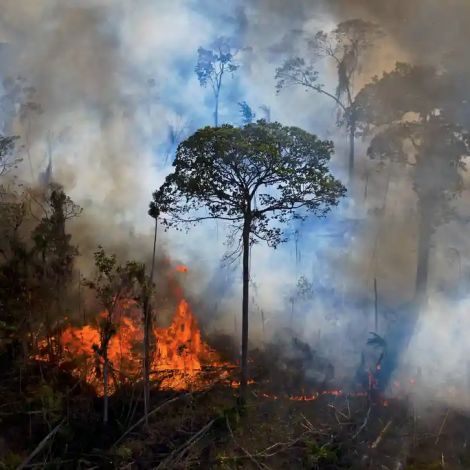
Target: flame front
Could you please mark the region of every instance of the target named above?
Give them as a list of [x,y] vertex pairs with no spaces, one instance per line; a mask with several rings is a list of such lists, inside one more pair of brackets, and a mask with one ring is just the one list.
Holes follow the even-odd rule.
[[[203,382],[198,384],[198,377],[205,365],[221,367],[220,358],[202,339],[197,321],[188,303],[184,300],[182,290],[174,284],[177,300],[177,308],[170,328],[153,328],[156,341],[156,349],[152,352],[151,379],[160,381],[160,387],[176,389],[187,388],[189,383],[193,386],[204,386]],[[109,364],[108,384],[109,393],[113,393],[119,383],[133,383],[142,377],[142,350],[143,335],[140,310],[133,301],[122,300],[113,313],[113,322],[116,327],[116,333],[109,342],[107,353]],[[100,344],[100,331],[98,326],[87,325],[80,328],[69,326],[60,335],[61,350],[60,365],[68,368],[95,388],[98,393],[102,394],[104,389],[102,376],[103,360],[95,351]],[[177,266],[176,272],[186,273],[188,269],[184,266]],[[43,351],[47,347],[47,341],[43,340],[39,346]],[[107,317],[109,312],[101,312],[98,317]],[[45,359],[40,354],[36,359]]]
[[[214,381],[200,376],[204,368],[216,371],[218,379],[234,388],[238,388],[240,383],[229,379],[229,372],[238,366],[220,362],[220,356],[202,340],[198,324],[190,306],[183,297],[183,292],[177,283],[173,283],[173,289],[177,298],[177,306],[171,325],[167,328],[153,328],[156,344],[151,356],[150,379],[159,383],[160,389],[205,389]],[[143,331],[142,326],[142,309],[133,301],[124,299],[117,303],[111,319],[117,331],[110,340],[107,351],[108,363],[108,394],[114,393],[119,385],[132,384],[141,380],[143,375],[142,358]],[[87,325],[79,328],[68,325],[57,339],[60,343],[59,364],[91,385],[100,396],[104,394],[103,366],[105,360],[96,352],[102,341],[99,326]],[[311,395],[285,396],[283,398],[295,401],[311,401],[325,395],[342,396],[343,392],[339,390],[332,390]],[[47,351],[47,341],[43,340],[38,344],[43,353],[36,356],[37,360],[46,360],[44,352]],[[262,397],[276,400],[281,397],[261,392]],[[178,266],[174,272],[187,273],[186,266]],[[98,314],[98,320],[106,318],[110,315],[105,311]],[[354,393],[355,396],[367,396],[367,393]],[[370,374],[369,380],[374,381],[374,376]],[[255,380],[248,383],[255,384]]]

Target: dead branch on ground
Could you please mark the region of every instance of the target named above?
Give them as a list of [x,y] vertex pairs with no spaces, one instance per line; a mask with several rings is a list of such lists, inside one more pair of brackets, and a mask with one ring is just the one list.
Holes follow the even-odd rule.
[[16,470],[22,470],[26,468],[30,461],[34,459],[43,449],[47,443],[59,430],[65,422],[65,417],[38,445],[30,455],[18,466]]

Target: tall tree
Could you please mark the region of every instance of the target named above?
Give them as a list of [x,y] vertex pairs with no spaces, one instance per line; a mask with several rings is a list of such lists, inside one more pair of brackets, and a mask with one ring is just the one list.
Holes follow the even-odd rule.
[[[34,253],[28,243],[30,241],[25,228],[29,219],[29,202],[25,194],[1,187],[0,198],[0,252],[1,256],[0,271],[0,318],[1,334],[3,342],[8,340],[12,348],[12,358],[16,358],[18,350],[21,346],[24,363],[28,360],[30,351],[28,336],[34,330],[32,314],[34,310],[32,305],[31,284],[32,273],[31,269]],[[31,335],[31,342],[35,343],[33,335]]]
[[62,319],[69,315],[64,302],[71,291],[74,260],[77,253],[76,247],[71,244],[71,237],[66,231],[66,222],[79,214],[81,210],[60,188],[51,186],[43,193],[44,188],[35,191],[29,190],[15,192],[11,187],[3,193],[0,199],[1,244],[0,283],[0,305],[1,315],[4,325],[17,326],[15,336],[22,343],[24,360],[36,354],[38,339],[43,337],[47,346],[44,350],[52,360],[55,353],[60,353],[60,325]]
[[220,37],[211,45],[210,49],[205,49],[199,46],[198,53],[198,61],[195,70],[197,76],[200,84],[203,88],[210,86],[213,92],[215,101],[214,110],[214,122],[216,127],[218,126],[219,114],[219,100],[224,78],[229,73],[233,78],[234,72],[240,67],[235,61],[235,57],[239,51],[235,48],[231,39],[227,37]]
[[[449,221],[453,214],[451,202],[462,190],[462,180],[461,173],[464,168],[463,157],[469,154],[468,136],[459,125],[449,119],[448,112],[450,105],[448,101],[447,87],[442,75],[431,67],[397,63],[395,69],[380,78],[376,77],[358,93],[352,111],[363,132],[373,135],[368,152],[370,158],[395,160],[407,165],[412,169],[413,187],[417,197],[419,219],[416,282],[415,296],[418,304],[425,300],[429,272],[429,258],[433,235],[437,227]],[[411,151],[405,147],[406,143],[411,147]]]
[[327,213],[345,193],[343,185],[329,173],[328,164],[333,152],[333,142],[325,141],[296,127],[285,127],[276,122],[271,123],[261,120],[239,128],[229,125],[201,129],[179,145],[174,164],[174,170],[154,194],[150,207],[150,214],[160,213],[160,219],[163,226],[179,228],[183,222],[189,227],[198,222],[209,219],[225,220],[230,226],[229,239],[237,244],[233,256],[243,256],[242,336],[240,403],[244,406],[247,391],[248,329],[249,314],[250,248],[255,243],[264,242],[274,248],[288,239],[282,228],[293,220],[305,221],[310,211],[320,216]]
[[[277,88],[278,92],[287,87],[299,85],[315,91],[328,97],[334,101],[338,108],[337,125],[345,126],[348,132],[349,148],[349,158],[348,165],[350,185],[351,185],[354,170],[355,150],[355,139],[357,127],[355,113],[346,113],[353,103],[355,94],[354,85],[354,79],[361,70],[361,61],[364,55],[373,48],[376,42],[383,34],[376,24],[359,19],[353,19],[338,24],[336,28],[330,33],[320,31],[313,37],[302,35],[306,45],[308,57],[304,58],[292,56],[286,59],[283,65],[276,69]],[[319,82],[318,62],[325,59],[332,60],[337,70],[337,89],[329,91],[325,89],[323,84]]]
[[155,268],[157,236],[158,230],[158,219],[159,215],[158,211],[154,211],[153,215],[155,219],[153,246],[152,260],[149,277],[144,280],[148,282],[141,282],[141,287],[143,294],[143,309],[144,343],[144,359],[143,363],[144,393],[144,404],[146,425],[148,428],[148,417],[150,405],[150,369],[151,363],[150,342],[150,338],[153,328],[151,306],[153,289],[154,285],[153,281]]
[[[44,324],[49,356],[51,362],[60,351],[60,343],[61,331],[52,328],[57,319],[61,319],[69,315],[65,310],[65,303],[67,292],[73,279],[73,271],[75,258],[78,254],[77,247],[71,244],[71,235],[66,232],[66,225],[69,220],[80,215],[83,210],[64,193],[62,188],[56,185],[51,185],[47,188],[42,188],[38,191],[29,191],[29,197],[33,205],[33,217],[35,212],[41,214],[37,225],[31,233],[34,243],[34,263],[35,279],[42,292],[35,304],[35,310],[40,311]],[[56,344],[51,344],[54,337]]]

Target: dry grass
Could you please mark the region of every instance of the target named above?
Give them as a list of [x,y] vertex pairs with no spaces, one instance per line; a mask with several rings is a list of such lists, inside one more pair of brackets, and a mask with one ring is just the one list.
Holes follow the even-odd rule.
[[[21,377],[12,375],[1,383],[0,430],[4,440],[0,445],[0,469],[12,470],[27,461],[26,468],[98,470],[102,468],[178,470],[205,469],[210,470],[253,469],[274,470],[287,468],[301,470],[323,469],[338,470],[344,469],[423,470],[442,468],[457,470],[469,468],[470,454],[466,445],[466,434],[470,421],[463,413],[433,405],[425,418],[416,414],[407,399],[392,400],[385,407],[381,399],[370,400],[368,396],[338,396],[326,394],[313,401],[294,401],[278,393],[278,399],[271,398],[279,386],[270,382],[252,385],[246,410],[242,413],[235,407],[237,390],[221,384],[201,392],[155,392],[152,396],[152,412],[149,429],[144,428],[143,409],[138,387],[122,390],[111,398],[110,411],[111,423],[105,427],[101,424],[101,400],[94,397],[85,385],[44,365],[35,365]],[[51,435],[57,424],[63,421],[59,430]]]

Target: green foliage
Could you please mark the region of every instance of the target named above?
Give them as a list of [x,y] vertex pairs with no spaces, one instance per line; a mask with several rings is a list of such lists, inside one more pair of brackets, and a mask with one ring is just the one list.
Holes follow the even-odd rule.
[[75,257],[78,253],[77,247],[70,245],[71,235],[66,233],[65,225],[68,220],[79,216],[82,212],[82,208],[75,204],[64,192],[61,188],[50,185],[42,201],[32,195],[35,201],[39,206],[44,215],[32,232],[32,237],[35,245],[35,249],[41,254],[43,260],[49,259],[53,273],[60,277],[62,283],[65,277],[71,274],[72,265]]
[[69,283],[72,279],[74,262],[78,252],[77,248],[71,244],[71,237],[66,231],[67,221],[79,215],[81,210],[63,191],[59,186],[51,186],[34,190],[23,188],[21,192],[14,187],[4,188],[0,200],[0,208],[1,234],[0,249],[3,259],[0,265],[0,320],[3,326],[1,335],[8,338],[10,345],[21,339],[23,343],[23,354],[29,347],[33,347],[31,335],[49,338],[47,348],[51,359],[55,349],[52,338],[54,329],[67,314],[64,303],[70,287]]
[[92,345],[96,354],[107,362],[108,347],[111,340],[117,331],[116,326],[113,321],[113,314],[119,302],[124,298],[134,298],[135,290],[138,284],[143,285],[145,277],[145,266],[141,263],[134,261],[129,261],[124,264],[118,264],[117,256],[113,254],[108,255],[100,244],[98,251],[94,255],[95,264],[97,272],[93,280],[83,278],[83,284],[94,291],[97,298],[107,312],[107,315],[100,319],[99,323],[100,341],[100,345]]
[[40,386],[29,391],[29,396],[26,401],[31,407],[43,410],[43,416],[52,421],[59,421],[62,417],[64,401],[64,394],[56,390],[48,384],[44,383]]
[[[350,112],[354,112],[358,126],[366,134],[373,134],[368,152],[369,158],[388,159],[410,165],[412,169],[414,189],[418,197],[418,205],[422,214],[427,214],[427,223],[431,229],[450,220],[453,214],[450,204],[462,189],[461,171],[466,169],[462,158],[470,151],[468,136],[461,127],[446,118],[449,105],[447,94],[447,85],[440,74],[432,67],[397,63],[394,70],[383,74],[381,78],[376,77],[359,92]],[[413,147],[412,153],[404,147],[407,143]],[[414,153],[414,161],[410,160]]]
[[[201,129],[179,145],[174,164],[174,172],[169,175],[160,189],[155,192],[150,208],[151,216],[157,211],[166,215],[161,221],[165,226],[180,229],[182,221],[191,224],[210,218],[230,221],[236,230],[241,229],[246,221],[252,235],[251,244],[262,240],[274,247],[288,239],[280,226],[294,219],[304,221],[309,211],[324,216],[346,192],[344,186],[329,173],[328,166],[333,150],[333,142],[325,141],[296,127],[285,127],[278,123],[271,123],[261,120],[239,128],[229,125]],[[205,208],[207,215],[200,214]]]
[[0,470],[15,470],[22,462],[24,458],[24,457],[18,454],[8,451],[3,457],[0,461]]
[[122,445],[116,449],[116,454],[119,458],[123,459],[127,459],[131,458],[132,454],[132,450]]
[[23,160],[20,158],[15,158],[15,143],[20,137],[5,137],[0,135],[0,176],[4,175],[13,169],[18,167],[16,166]]
[[107,255],[103,247],[100,245],[97,252],[94,253],[94,259],[97,272],[94,279],[83,278],[83,284],[91,289],[95,291],[97,297],[105,309],[112,313],[118,301],[122,299],[124,295],[128,295],[133,293],[137,283],[143,283],[145,278],[145,266],[141,263],[134,261],[129,261],[124,264],[118,264],[117,258],[115,254]]
[[330,465],[335,464],[339,462],[339,457],[335,452],[330,450],[325,447],[319,447],[316,441],[312,441],[308,446],[307,460],[309,465],[313,468],[321,468],[322,465]]

